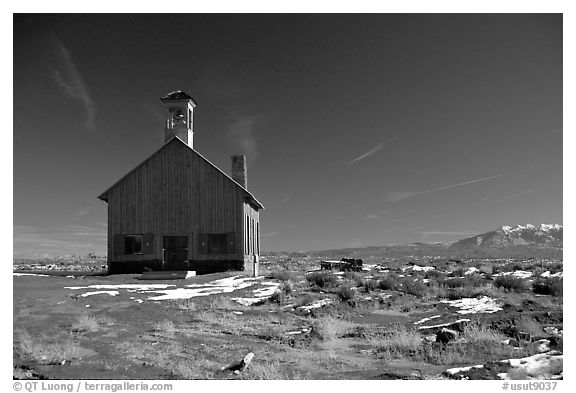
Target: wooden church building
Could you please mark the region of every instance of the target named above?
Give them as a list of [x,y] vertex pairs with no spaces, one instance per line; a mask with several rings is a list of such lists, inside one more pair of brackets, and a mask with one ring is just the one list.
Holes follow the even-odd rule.
[[175,91],[161,98],[166,109],[165,142],[163,146],[114,184],[97,198],[108,203],[108,263],[109,273],[135,273],[147,270],[195,270],[198,274],[230,270],[243,270],[253,274],[257,267],[260,249],[260,232],[259,213],[264,207],[247,188],[246,156],[232,156],[231,177],[213,164],[193,148],[194,137],[193,116],[196,103],[191,96],[182,91]]

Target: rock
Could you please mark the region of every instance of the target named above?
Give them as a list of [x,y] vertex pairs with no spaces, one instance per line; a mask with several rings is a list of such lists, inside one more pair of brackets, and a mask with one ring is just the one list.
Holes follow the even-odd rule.
[[519,341],[514,339],[510,339],[508,343],[508,345],[515,347],[520,347],[520,345]]
[[548,352],[550,349],[550,340],[544,339],[534,342],[537,346],[536,345],[536,350],[540,353],[544,352]]
[[458,338],[459,333],[456,331],[451,329],[443,328],[437,333],[436,338],[436,342],[445,343],[447,343]]
[[436,342],[436,339],[437,335],[428,335],[424,337],[424,340],[430,342]]
[[251,352],[250,352],[238,363],[231,364],[222,368],[222,371],[232,371],[236,374],[238,374],[248,367],[248,366],[251,362],[254,356],[255,355]]

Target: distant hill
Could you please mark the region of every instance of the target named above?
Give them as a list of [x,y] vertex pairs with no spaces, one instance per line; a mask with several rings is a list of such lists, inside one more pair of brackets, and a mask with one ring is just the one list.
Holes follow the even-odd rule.
[[282,255],[293,258],[304,257],[339,259],[343,257],[360,258],[368,260],[382,258],[400,258],[408,256],[420,257],[429,256],[453,257],[500,258],[563,258],[563,226],[556,224],[541,224],[537,226],[529,224],[524,226],[518,225],[514,227],[506,226],[468,238],[453,242],[437,243],[416,243],[400,245],[377,246],[316,251],[300,252],[267,252],[262,255],[277,256]]
[[535,226],[531,224],[524,225],[526,226],[518,225],[514,227],[507,226],[503,226],[497,229],[455,242],[449,248],[453,250],[470,251],[482,249],[500,249],[520,246],[521,247],[543,249],[550,248],[563,249],[563,226],[556,224],[542,224]]

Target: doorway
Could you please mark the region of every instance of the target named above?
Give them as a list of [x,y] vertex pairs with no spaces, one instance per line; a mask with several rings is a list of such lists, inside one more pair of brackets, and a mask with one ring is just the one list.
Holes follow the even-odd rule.
[[188,235],[170,235],[168,236],[163,236],[163,270],[188,270]]

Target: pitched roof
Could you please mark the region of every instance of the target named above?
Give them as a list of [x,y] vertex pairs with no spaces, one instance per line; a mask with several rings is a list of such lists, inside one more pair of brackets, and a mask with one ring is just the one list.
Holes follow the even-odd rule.
[[189,149],[191,153],[195,154],[207,163],[223,174],[226,178],[232,182],[244,192],[248,198],[251,203],[255,205],[258,210],[263,210],[264,206],[254,197],[254,195],[219,168],[191,147],[176,136],[173,136],[160,148],[152,154],[146,159],[141,163],[130,171],[111,186],[98,197],[98,198],[108,203],[108,191],[114,187],[157,153],[172,143],[180,143],[184,146]]
[[196,107],[198,105],[197,104],[194,99],[190,95],[183,91],[179,90],[177,90],[169,93],[159,99],[163,102],[167,101],[186,100],[191,100]]

